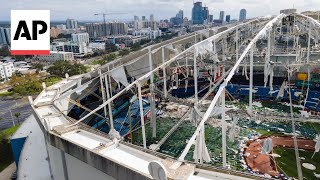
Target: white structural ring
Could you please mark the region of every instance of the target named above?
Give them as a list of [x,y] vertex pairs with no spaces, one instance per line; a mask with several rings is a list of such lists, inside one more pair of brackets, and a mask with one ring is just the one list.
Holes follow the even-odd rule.
[[150,175],[154,178],[152,179],[159,180],[166,180],[167,178],[167,172],[164,166],[161,162],[157,161],[153,161],[149,163],[148,168]]

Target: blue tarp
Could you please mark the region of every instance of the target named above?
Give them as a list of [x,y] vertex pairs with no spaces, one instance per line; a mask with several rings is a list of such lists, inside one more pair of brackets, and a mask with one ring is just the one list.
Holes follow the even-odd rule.
[[21,138],[11,139],[11,141],[10,141],[13,154],[16,165],[18,167],[20,155],[23,148],[24,144],[26,140],[26,137]]

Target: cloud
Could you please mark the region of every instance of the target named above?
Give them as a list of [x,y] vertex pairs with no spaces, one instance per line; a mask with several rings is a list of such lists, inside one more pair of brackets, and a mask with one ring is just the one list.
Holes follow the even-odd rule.
[[[110,0],[31,0],[0,0],[0,20],[10,20],[10,9],[47,9],[51,10],[51,19],[56,20],[64,20],[68,18],[74,18],[80,20],[95,20],[100,21],[101,17],[94,16],[94,14],[104,12],[108,13],[113,12],[123,12],[128,13],[121,15],[111,15],[107,17],[110,19],[133,19],[133,15],[144,16],[149,17],[150,14],[154,14],[157,20],[164,19],[168,19],[174,16],[181,9],[183,10],[185,15],[189,18],[191,17],[193,3],[189,0]],[[238,18],[240,9],[244,8],[247,9],[247,16],[252,17],[277,14],[283,9],[295,7],[300,11],[311,10],[316,10],[317,7],[320,7],[320,0],[236,0],[202,0],[203,4],[209,7],[210,14],[214,14],[214,18],[218,18],[219,14],[219,11],[224,10],[226,14],[231,15],[231,18]]]

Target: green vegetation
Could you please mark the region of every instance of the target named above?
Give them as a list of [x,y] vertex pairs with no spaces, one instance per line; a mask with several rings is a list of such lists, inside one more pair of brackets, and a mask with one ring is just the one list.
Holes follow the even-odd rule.
[[18,120],[18,124],[20,124],[20,122],[19,118],[21,115],[21,113],[20,112],[16,112],[14,115],[17,119]]
[[40,73],[38,72],[43,71],[44,65],[40,63],[33,63],[32,66],[33,69],[36,69],[36,73]]
[[[191,123],[186,121],[187,122],[182,123],[174,133],[167,140],[160,148],[159,152],[169,155],[173,157],[179,157],[186,145],[186,143],[191,137],[196,128]],[[210,165],[221,166],[222,164],[221,149],[222,145],[221,132],[221,128],[215,128],[209,125],[205,125],[205,138],[206,144],[210,154],[211,160]],[[160,141],[163,136],[177,123],[177,119],[169,118],[162,118],[157,120],[157,137],[152,139],[152,129],[148,123],[146,126],[146,130],[147,146],[150,146],[151,144],[155,144]],[[239,170],[243,170],[240,161],[237,148],[238,141],[235,138],[235,142],[227,141],[227,160],[233,169]],[[143,146],[141,128],[133,133],[133,144]],[[194,146],[192,146],[190,150],[185,159],[193,162],[193,156]],[[249,131],[245,129],[241,133],[246,136]]]
[[104,58],[100,59],[97,59],[92,62],[92,65],[96,65],[100,64],[98,65],[103,65],[109,62],[114,60],[117,56],[118,55],[111,53],[113,54],[109,54],[102,57]]
[[119,55],[122,56],[128,55],[130,52],[128,49],[123,49],[119,51]]
[[9,140],[10,136],[14,134],[20,126],[18,125],[2,131],[0,131],[0,158],[1,156],[0,163],[0,172],[13,162],[13,155],[11,150],[11,146]]
[[0,97],[3,97],[10,96],[14,95],[14,92],[2,92],[4,93],[0,93]]
[[58,77],[53,77],[55,76],[47,78],[43,81],[45,82],[47,87],[48,87],[60,81],[62,78]]
[[99,65],[97,64],[102,65],[106,64],[106,60],[102,59],[98,59],[100,60],[94,60],[92,63],[92,65]]
[[[297,169],[295,159],[295,153],[294,149],[288,149],[284,148],[280,147],[282,148],[275,148],[274,153],[278,154],[282,157],[276,159],[277,164],[286,175],[290,177],[294,177],[297,178]],[[301,158],[302,156],[301,163],[308,163],[312,164],[318,168],[314,171],[302,167],[302,171],[304,179],[309,179],[307,180],[316,179],[314,172],[318,174],[320,174],[320,155],[316,155],[311,159],[313,152],[309,151],[299,151],[299,154]]]
[[82,64],[78,63],[72,63],[68,61],[58,61],[53,64],[53,65],[48,68],[47,72],[51,74],[52,75],[64,78],[66,73],[68,73],[70,77],[71,76],[80,74],[85,73],[87,72],[87,68]]
[[15,125],[17,126],[14,126],[10,128],[0,131],[0,141],[4,140],[2,139],[6,139],[10,138],[11,134],[12,135],[19,129],[20,125]]
[[169,33],[171,34],[166,34],[156,38],[154,42],[157,43],[171,39],[179,35],[177,34],[179,33]]
[[41,75],[30,74],[26,74],[21,76],[13,75],[9,83],[13,88],[13,93],[21,95],[33,95],[38,93],[42,90],[41,81]]

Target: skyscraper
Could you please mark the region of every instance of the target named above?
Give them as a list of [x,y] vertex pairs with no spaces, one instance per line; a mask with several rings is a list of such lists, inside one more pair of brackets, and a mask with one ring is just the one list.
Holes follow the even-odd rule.
[[224,16],[225,12],[224,11],[220,11],[220,15],[219,18],[223,23],[224,19]]
[[139,21],[139,17],[135,15],[134,17],[134,21]]
[[146,20],[145,16],[142,16],[142,21],[145,21]]
[[192,10],[192,20],[193,24],[203,24],[204,21],[203,16],[203,11],[202,2],[195,2]]
[[5,45],[10,45],[11,39],[11,33],[10,28],[6,28],[0,27],[0,45],[4,44]]
[[150,21],[154,21],[154,15],[152,13],[150,16]]
[[110,23],[87,23],[86,26],[86,30],[88,33],[90,38],[105,37],[105,36],[114,35],[120,35],[127,34],[128,30],[128,28],[126,24],[124,23],[117,22],[114,22]]
[[77,21],[74,19],[67,19],[66,22],[66,28],[69,29],[77,29],[78,27]]
[[183,16],[183,12],[184,11],[180,10],[179,11],[176,15],[176,16],[178,23],[178,24],[182,24],[183,22],[184,14]]
[[203,7],[203,20],[207,22],[208,22],[209,14],[209,12],[208,7]]
[[230,15],[226,15],[226,22],[229,23],[230,23],[231,19]]
[[213,22],[213,15],[209,15],[208,22],[211,22],[209,23]]
[[239,22],[246,20],[246,13],[247,13],[246,9],[241,9],[240,12],[239,18]]

